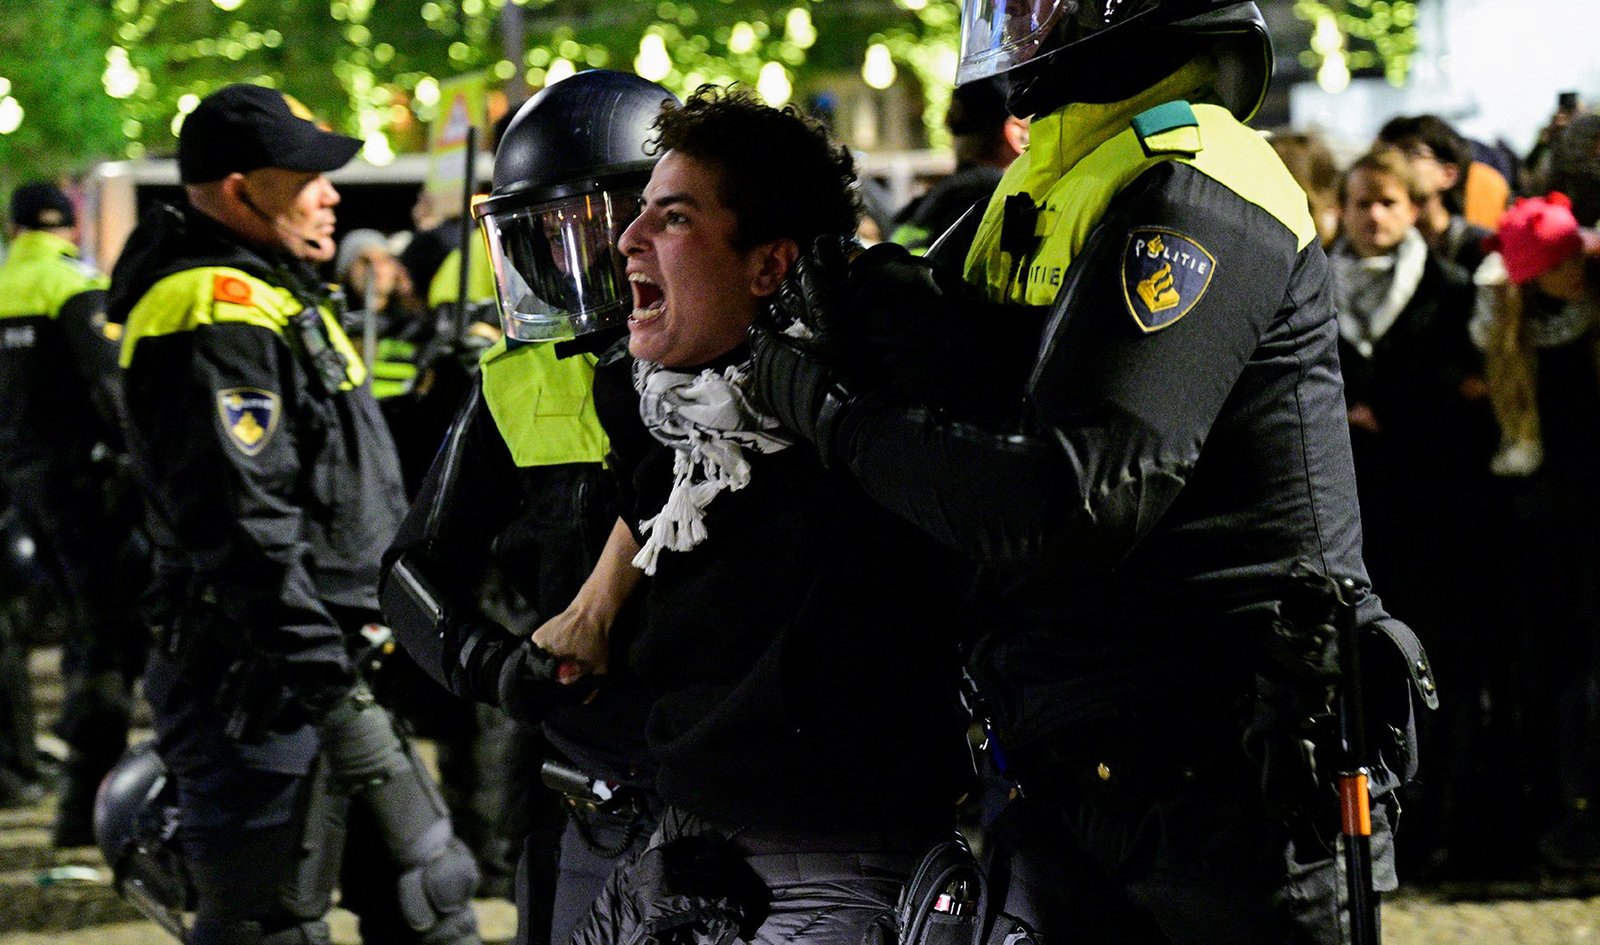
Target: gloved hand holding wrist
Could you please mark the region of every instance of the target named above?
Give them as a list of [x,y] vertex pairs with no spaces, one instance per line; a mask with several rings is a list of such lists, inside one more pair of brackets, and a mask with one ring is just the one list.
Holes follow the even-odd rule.
[[595,676],[585,675],[569,682],[562,682],[561,660],[528,640],[521,640],[508,650],[500,664],[496,686],[496,702],[509,717],[528,722],[539,722],[553,709],[581,703],[591,695],[598,684]]

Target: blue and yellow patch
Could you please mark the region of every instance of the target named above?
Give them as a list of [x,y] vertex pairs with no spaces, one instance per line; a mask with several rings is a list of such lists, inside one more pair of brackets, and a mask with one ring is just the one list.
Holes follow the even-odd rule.
[[246,456],[255,456],[267,445],[276,429],[281,413],[281,398],[275,393],[260,389],[243,387],[218,390],[217,395],[219,418],[233,445]]
[[1129,310],[1140,329],[1147,334],[1171,326],[1194,308],[1206,292],[1215,268],[1215,258],[1194,240],[1173,230],[1158,228],[1139,228],[1129,234],[1123,265],[1124,294]]

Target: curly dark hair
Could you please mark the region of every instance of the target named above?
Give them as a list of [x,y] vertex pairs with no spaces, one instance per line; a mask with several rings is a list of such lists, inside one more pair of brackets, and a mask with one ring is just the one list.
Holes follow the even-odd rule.
[[784,237],[792,238],[804,250],[821,234],[853,235],[861,215],[854,162],[847,148],[831,138],[824,125],[790,105],[772,108],[746,87],[706,85],[698,87],[681,106],[669,100],[654,123],[655,134],[648,147],[656,154],[672,150],[716,168],[720,178],[719,196],[736,217],[735,247],[743,249]]

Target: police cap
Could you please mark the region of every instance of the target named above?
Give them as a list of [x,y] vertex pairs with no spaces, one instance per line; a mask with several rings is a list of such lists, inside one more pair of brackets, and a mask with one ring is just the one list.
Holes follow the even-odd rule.
[[32,229],[41,229],[73,226],[76,221],[74,208],[68,197],[58,186],[45,182],[32,182],[20,186],[13,192],[11,200],[11,222],[18,227]]
[[359,139],[337,134],[318,124],[309,110],[294,98],[274,89],[248,84],[233,84],[208,95],[184,121],[179,135],[178,160],[181,179],[186,184],[205,183],[219,180],[234,172],[244,173],[267,167],[298,171],[330,171],[344,166],[363,145]]

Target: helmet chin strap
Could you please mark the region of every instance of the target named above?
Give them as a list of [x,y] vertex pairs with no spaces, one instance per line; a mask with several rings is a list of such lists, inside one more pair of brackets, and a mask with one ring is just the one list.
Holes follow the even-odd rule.
[[331,257],[334,247],[331,238],[314,233],[300,231],[290,226],[279,218],[269,215],[251,198],[247,189],[241,183],[237,190],[240,201],[259,219],[292,245],[302,245],[315,251],[319,258],[326,255]]

